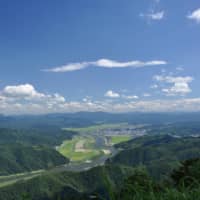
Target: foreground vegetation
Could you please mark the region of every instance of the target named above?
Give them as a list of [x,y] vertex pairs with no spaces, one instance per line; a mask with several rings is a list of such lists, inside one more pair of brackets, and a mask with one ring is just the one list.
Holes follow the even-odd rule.
[[157,179],[161,180],[162,179],[169,175],[172,170],[180,166],[180,161],[192,158],[196,158],[200,157],[200,138],[187,137],[179,138],[173,137],[169,135],[159,135],[157,136],[146,136],[138,138],[122,143],[116,145],[117,148],[124,149],[115,156],[109,159],[106,163],[115,164],[126,165],[132,167],[136,167],[139,165],[145,165],[150,175]]
[[18,200],[73,200],[105,199],[106,200],[181,200],[200,200],[200,159],[191,159],[182,163],[180,167],[172,172],[170,176],[166,177],[162,182],[157,182],[149,176],[144,167],[135,168],[135,169],[122,166],[108,165],[94,168],[88,171],[77,173],[73,173],[67,172],[46,174],[17,184],[2,188],[0,188],[0,199],[9,200],[13,199]]
[[181,167],[177,170],[174,170],[171,174],[171,176],[166,179],[162,184],[154,181],[144,170],[139,170],[132,176],[125,180],[123,185],[119,192],[117,191],[114,199],[118,200],[122,199],[129,200],[195,200],[200,200],[200,159],[191,159],[193,160],[188,160],[182,163]]
[[[110,118],[106,113],[90,114],[81,113],[79,114],[74,114],[72,118],[66,115],[59,115],[45,116],[33,119],[32,117],[11,118],[0,117],[0,125],[5,125],[13,128],[0,128],[0,172],[2,176],[0,178],[0,199],[5,200],[87,200],[91,199],[106,200],[181,200],[196,200],[200,199],[200,160],[195,158],[200,158],[200,138],[194,138],[189,136],[193,135],[197,136],[200,131],[199,122],[191,123],[157,125],[158,117],[154,118],[150,117],[155,123],[147,132],[152,136],[147,136],[122,142],[122,138],[113,138],[113,142],[120,151],[117,155],[107,160],[104,166],[100,166],[86,171],[78,172],[68,172],[63,168],[54,168],[54,166],[67,163],[68,159],[55,150],[55,146],[59,146],[65,140],[63,147],[68,147],[63,149],[65,156],[70,154],[70,148],[73,147],[73,152],[78,141],[74,142],[72,138],[77,138],[77,131],[92,131],[103,128],[108,128],[114,122],[118,122],[129,121],[130,124],[135,121],[143,122],[149,121],[142,114],[142,118],[133,118],[131,114],[128,121],[124,115],[123,120],[113,119],[113,114]],[[79,143],[77,154],[81,153],[81,151],[90,152],[85,150],[93,150],[94,141],[88,139]],[[105,117],[104,125],[99,125],[96,121],[102,121],[102,116]],[[56,127],[76,127],[75,129],[60,130],[62,129]],[[76,155],[78,159],[88,159],[91,155],[84,157]],[[46,169],[43,171],[38,171],[31,173],[31,170]],[[168,133],[174,134],[177,137],[171,137]],[[78,130],[77,127],[86,127]],[[14,173],[19,173],[21,174],[10,175]],[[68,143],[71,138],[73,142]],[[88,117],[82,120],[85,115]],[[44,125],[47,121],[49,125]],[[178,136],[188,136],[179,138]],[[18,128],[14,128],[17,124]]]
[[199,157],[200,147],[200,139],[191,137],[183,138],[175,138],[168,135],[161,136],[146,136],[115,145],[122,150],[114,157],[108,160],[105,166],[101,166],[93,168],[87,171],[78,172],[56,171],[53,170],[45,172],[38,176],[28,179],[20,180],[19,182],[5,186],[0,188],[0,199],[9,200],[22,200],[22,196],[25,195],[27,199],[36,200],[85,200],[89,199],[122,200],[165,200],[170,199],[183,200],[198,199],[200,194],[200,188],[199,184],[200,178],[200,159],[190,159]]

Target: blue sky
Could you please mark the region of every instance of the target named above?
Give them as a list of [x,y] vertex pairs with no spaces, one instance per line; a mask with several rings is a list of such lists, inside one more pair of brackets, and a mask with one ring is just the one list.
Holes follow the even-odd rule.
[[82,110],[95,111],[99,110],[111,112],[144,111],[193,111],[200,110],[200,96],[198,87],[200,83],[200,54],[200,2],[196,0],[178,0],[174,1],[154,0],[127,0],[123,1],[117,0],[61,0],[57,1],[51,0],[20,0],[16,1],[6,0],[0,0],[0,106],[1,112],[5,114],[41,113],[58,112],[73,112]]

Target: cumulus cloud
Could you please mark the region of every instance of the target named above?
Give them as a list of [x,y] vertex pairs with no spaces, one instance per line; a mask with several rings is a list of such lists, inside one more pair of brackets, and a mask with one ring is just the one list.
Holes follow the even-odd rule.
[[44,97],[44,94],[37,92],[34,87],[30,84],[22,84],[24,85],[10,86],[6,86],[3,90],[3,94],[6,96],[11,97],[26,98],[24,97],[35,98],[39,98]]
[[99,101],[83,102],[73,101],[58,103],[52,106],[48,106],[48,104],[38,104],[34,103],[26,104],[19,103],[5,104],[0,103],[0,108],[2,113],[9,114],[32,114],[57,113],[73,112],[86,111],[99,111],[119,113],[120,112],[164,112],[187,111],[189,112],[194,111],[200,111],[200,98],[187,98],[189,99],[167,100],[162,100],[140,101],[129,101],[121,103],[116,103],[104,101]]
[[125,68],[127,67],[138,68],[151,66],[166,65],[167,63],[166,61],[160,60],[156,60],[144,62],[142,61],[138,61],[120,62],[112,60],[106,59],[100,59],[96,61],[86,62],[74,63],[70,63],[65,65],[56,67],[49,69],[45,69],[42,71],[51,72],[67,72],[79,70],[89,67],[93,66],[105,68]]
[[157,75],[153,78],[157,81],[171,84],[173,85],[167,88],[163,88],[162,90],[165,94],[169,96],[182,95],[182,96],[187,94],[191,92],[191,88],[189,87],[189,83],[193,81],[193,77],[188,76],[184,77],[179,76],[175,77],[171,76],[163,76]]
[[[110,97],[115,98],[121,97],[121,100],[115,102],[107,100],[107,99],[99,101],[93,100],[91,98],[87,97],[81,101],[68,101],[61,95],[56,93],[54,94],[47,94],[37,91],[33,85],[29,84],[25,84],[23,85],[7,86],[0,91],[0,109],[1,113],[6,114],[35,114],[58,113],[72,112],[87,111],[95,111],[116,112],[158,112],[191,111],[200,111],[200,98],[186,98],[166,100],[139,100],[137,96],[128,96],[127,95],[125,99],[124,96],[112,91],[112,90],[107,91],[107,95]],[[160,81],[166,80],[171,83],[184,81],[188,82],[192,81],[192,77],[161,77],[157,76],[157,79]]]
[[28,108],[32,108],[34,112],[34,108],[38,108],[37,111],[38,113],[39,108],[43,111],[45,107],[45,109],[53,107],[58,104],[63,103],[65,102],[65,98],[57,93],[53,94],[47,94],[41,93],[36,90],[33,85],[29,84],[23,84],[19,85],[15,85],[7,86],[0,92],[0,100],[1,108],[5,108],[9,111],[11,109],[16,109],[21,111],[22,107],[24,109],[28,109],[27,112],[31,111]]
[[200,23],[200,8],[195,10],[193,12],[187,16],[187,18],[195,21],[198,23]]
[[111,90],[108,90],[105,94],[104,96],[106,97],[113,98],[119,98],[120,96],[120,94],[115,92]]
[[142,17],[146,18],[150,20],[153,20],[158,21],[163,19],[165,15],[165,11],[161,11],[155,12],[157,11],[151,11],[151,12],[146,14],[142,13],[141,12],[140,17]]

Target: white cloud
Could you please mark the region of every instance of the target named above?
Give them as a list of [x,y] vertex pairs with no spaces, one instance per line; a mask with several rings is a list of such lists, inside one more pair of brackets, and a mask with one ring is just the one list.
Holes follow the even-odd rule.
[[[32,109],[36,107],[41,108],[41,110],[53,107],[57,104],[63,103],[66,101],[64,97],[56,93],[51,95],[38,92],[34,87],[33,85],[29,84],[23,84],[21,85],[16,85],[6,86],[0,93],[0,102],[2,107],[4,107],[9,110],[12,108],[17,109],[26,108],[31,107]],[[29,110],[26,111],[29,112]]]
[[82,101],[84,102],[88,102],[88,99],[87,98],[83,98]]
[[[135,95],[125,96],[112,91],[112,90],[107,91],[106,96],[108,97],[117,98],[121,97],[121,101],[110,101],[107,99],[100,101],[93,101],[90,97],[86,97],[81,101],[68,101],[61,95],[56,93],[54,94],[47,94],[39,92],[35,89],[33,85],[29,84],[25,84],[23,85],[7,86],[0,91],[0,109],[1,113],[6,114],[34,114],[57,113],[73,112],[84,111],[93,111],[118,112],[158,112],[191,111],[200,111],[200,98],[186,98],[166,100],[139,100],[139,97]],[[171,87],[167,89],[170,91],[163,91],[166,93],[177,93],[177,88],[174,92],[173,89],[169,89],[174,87],[178,88],[178,93],[185,93],[187,86],[183,83],[189,83],[194,79],[191,77],[170,77],[156,76],[155,79],[159,81],[166,82],[170,84],[175,84]],[[181,85],[173,86],[177,83]]]
[[134,100],[135,98],[135,100],[140,98],[136,95],[122,95],[122,98],[129,100]]
[[152,95],[148,93],[144,93],[143,96],[146,97],[150,97]]
[[163,19],[165,15],[165,11],[161,11],[157,12],[155,11],[151,11],[151,12],[146,14],[142,13],[141,12],[140,17],[143,17],[148,19],[151,20],[159,21]]
[[184,71],[184,68],[182,67],[176,67],[176,70],[179,71]]
[[160,60],[147,61],[147,62],[138,61],[120,62],[112,60],[106,59],[98,59],[100,60],[89,62],[71,63],[65,65],[43,70],[43,71],[50,72],[67,72],[79,70],[92,66],[107,68],[125,68],[127,67],[138,68],[151,66],[166,65],[167,63],[166,61]]
[[120,103],[114,103],[104,101],[84,102],[73,101],[54,104],[53,106],[46,104],[39,104],[35,103],[25,104],[20,103],[4,104],[1,103],[0,106],[1,112],[5,114],[32,114],[57,113],[73,112],[86,111],[99,111],[119,113],[120,112],[164,112],[187,111],[200,111],[200,98],[192,98],[190,99],[168,100],[162,100],[140,101],[132,101]]
[[119,98],[120,96],[121,95],[117,93],[112,91],[113,90],[108,90],[105,94],[104,96],[106,97],[113,98]]
[[143,13],[142,12],[139,16],[145,19],[147,19],[147,22],[154,21],[159,21],[163,19],[164,19],[165,15],[165,11],[160,9],[159,3],[160,5],[160,0],[153,0],[152,4],[148,10],[147,12]]
[[154,84],[149,87],[152,89],[157,89],[159,86],[156,84]]
[[85,102],[91,102],[92,98],[91,96],[87,96],[83,98],[82,101]]
[[173,85],[167,88],[164,88],[161,90],[169,96],[182,95],[182,96],[187,94],[191,92],[191,88],[189,87],[189,83],[193,81],[193,78],[189,76],[184,77],[178,76],[179,77],[167,76],[162,76],[158,75],[154,76],[154,78],[156,81],[172,84],[174,84]]
[[66,65],[61,66],[50,69],[46,69],[42,71],[51,72],[67,72],[79,70],[83,69],[89,66],[91,64],[88,62],[83,62],[81,63],[70,63]]
[[[32,85],[28,84],[23,84],[25,85],[8,86],[3,89],[0,93],[0,107],[1,113],[6,114],[34,114],[57,113],[73,112],[84,111],[92,111],[119,112],[158,112],[191,111],[200,111],[200,98],[184,98],[173,100],[139,100],[139,98],[136,102],[137,96],[132,96],[126,99],[121,96],[123,101],[117,102],[109,101],[105,100],[99,101],[88,100],[88,97],[83,101],[68,101],[62,96],[58,94],[47,94],[39,92]],[[182,80],[191,81],[193,78],[181,77],[157,77],[158,80],[166,80],[173,84],[175,80]],[[110,93],[108,90],[108,95],[116,98],[120,96],[119,94],[110,90]],[[35,94],[40,94],[39,97],[35,98]]]
[[28,98],[39,98],[44,97],[44,95],[40,93],[38,93],[32,85],[28,84],[22,84],[24,85],[11,86],[7,86],[3,89],[3,93],[4,95],[9,97]]
[[194,20],[198,23],[200,23],[200,8],[196,10],[195,10],[190,14],[186,17],[189,19]]
[[159,11],[161,12],[150,13],[152,14],[147,14],[147,17],[152,19],[153,20],[162,20],[164,16],[165,12],[163,11]]

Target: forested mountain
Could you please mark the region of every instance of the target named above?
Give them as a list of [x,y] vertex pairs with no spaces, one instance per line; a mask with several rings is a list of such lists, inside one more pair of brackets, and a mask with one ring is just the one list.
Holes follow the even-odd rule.
[[200,198],[200,159],[192,159],[184,162],[181,165],[178,169],[173,171],[167,178],[164,182],[160,183],[156,182],[143,170],[139,170],[133,175],[126,179],[120,189],[116,191],[114,198],[116,200],[122,200],[120,199],[127,200],[166,200],[199,200]]
[[49,129],[47,126],[47,129],[29,129],[31,130],[23,129],[16,129],[0,128],[0,175],[5,175],[24,172],[32,171],[34,170],[45,169],[59,165],[68,163],[70,161],[64,157],[55,150],[55,146],[61,144],[63,140],[72,138],[76,133],[69,131],[63,131],[59,129]]
[[112,165],[108,165],[101,167],[97,167],[85,172],[75,173],[66,172],[58,173],[47,173],[43,176],[37,177],[27,181],[20,182],[16,184],[6,187],[0,189],[0,199],[9,200],[13,199],[18,200],[85,200],[94,199],[101,200],[99,199],[114,200],[133,200],[131,199],[140,200],[194,200],[199,200],[200,192],[200,159],[192,159],[181,163],[180,167],[172,172],[163,182],[158,182],[151,178],[146,171],[145,168],[134,168],[136,169],[125,167]]
[[[135,198],[136,200],[147,199],[152,195],[152,199],[167,199],[171,195],[174,199],[181,199],[180,179],[185,177],[190,170],[187,166],[195,166],[190,176],[194,177],[198,172],[200,164],[198,160],[192,160],[182,163],[180,162],[190,159],[200,158],[200,127],[198,121],[170,123],[159,124],[154,123],[144,127],[147,135],[114,145],[118,153],[109,158],[103,166],[95,167],[91,169],[85,168],[80,172],[72,172],[68,171],[62,166],[70,161],[57,152],[55,147],[60,144],[65,140],[80,134],[76,132],[62,129],[67,123],[69,128],[85,124],[83,127],[90,125],[101,123],[103,118],[107,122],[121,122],[126,121],[130,124],[137,120],[132,113],[126,115],[121,114],[112,119],[113,114],[101,113],[75,113],[77,114],[46,115],[39,118],[31,116],[25,117],[9,117],[1,116],[0,131],[0,200],[30,200],[77,200],[98,199],[114,200],[123,199],[127,200]],[[19,173],[29,172],[42,169],[46,170],[34,175],[28,175],[16,180],[12,183],[12,175],[9,179],[7,183],[4,176]],[[184,187],[183,192],[187,198],[192,191],[190,196],[194,198],[193,194],[198,195],[200,190],[198,186],[195,191]],[[153,114],[146,115],[142,113],[139,117],[142,123],[148,122],[148,118]],[[160,113],[161,121],[168,118]],[[157,117],[150,119],[156,121]],[[9,123],[13,126],[7,127]],[[197,176],[197,183],[199,180],[199,176]],[[72,116],[71,121],[67,120]],[[6,181],[1,184],[1,180]],[[173,196],[177,194],[177,198]],[[187,119],[183,117],[182,120]]]
[[112,196],[113,191],[118,189],[123,182],[125,178],[134,173],[134,169],[132,168],[112,165],[113,166],[107,165],[101,167],[97,167],[90,170],[77,173],[69,172],[47,173],[42,176],[37,177],[27,181],[18,183],[4,188],[0,188],[0,199],[9,200],[13,199],[18,200],[22,199],[23,194],[29,194],[31,200],[53,200],[57,199],[78,200],[92,199],[90,197],[94,196],[96,199],[100,199],[102,197],[109,200]]
[[5,128],[26,128],[28,129],[33,128],[37,128],[39,129],[43,127],[58,127],[56,128],[65,127],[85,127],[96,124],[103,123],[113,123],[126,122],[132,124],[138,124],[136,123],[143,124],[141,123],[150,124],[157,124],[157,125],[170,123],[187,122],[195,122],[200,123],[200,112],[194,113],[142,113],[138,112],[132,113],[120,113],[118,114],[102,112],[78,112],[76,113],[52,114],[31,116],[33,115],[12,116],[8,116],[0,115],[0,127]]
[[175,168],[179,166],[180,161],[192,158],[196,158],[200,157],[200,138],[187,137],[181,138],[177,138],[167,135],[160,135],[158,136],[147,136],[139,138],[123,143],[116,145],[116,147],[123,149],[117,155],[107,161],[107,163],[114,164],[120,164],[135,167],[139,165],[143,165],[147,167],[148,172],[155,178],[160,179],[166,176]]
[[60,144],[63,140],[67,139],[71,139],[71,138],[78,133],[76,133],[72,131],[61,130],[61,128],[49,127],[50,126],[45,126],[39,129],[16,129],[4,128],[0,128],[0,144],[12,144],[17,143],[31,145],[40,145],[53,146],[53,147]]
[[[18,182],[17,183],[0,188],[0,199],[9,200],[13,199],[20,200],[24,194],[28,199],[35,200],[68,200],[77,199],[85,200],[93,198],[94,199],[101,199],[114,200],[123,199],[128,200],[133,198],[137,200],[142,199],[166,199],[172,197],[172,199],[182,199],[182,193],[188,197],[191,191],[193,192],[191,196],[198,195],[200,191],[198,185],[195,191],[190,188],[188,189],[184,187],[179,190],[179,186],[181,186],[181,179],[190,174],[193,178],[189,179],[189,184],[195,177],[195,185],[200,180],[199,171],[200,163],[198,159],[194,159],[200,157],[200,138],[187,137],[181,138],[177,138],[167,135],[163,135],[159,136],[145,136],[117,145],[121,150],[117,155],[109,159],[105,165],[103,166],[96,167],[86,171],[78,172],[57,171],[51,170],[46,172],[41,175],[31,179]],[[182,164],[182,160],[193,159]]]
[[47,169],[59,165],[68,163],[69,161],[68,159],[64,157],[55,150],[52,148],[41,146],[30,146],[19,144],[12,144],[10,145],[1,145],[0,148],[0,176],[5,175],[17,173],[28,172],[41,169]]

